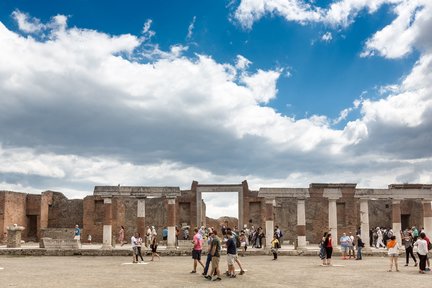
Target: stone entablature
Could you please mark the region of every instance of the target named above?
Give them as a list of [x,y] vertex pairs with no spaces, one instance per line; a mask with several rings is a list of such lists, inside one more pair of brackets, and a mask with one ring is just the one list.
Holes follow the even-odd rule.
[[409,189],[403,188],[393,189],[356,189],[354,197],[359,198],[364,198],[372,200],[383,199],[397,199],[401,200],[406,199],[425,199],[432,200],[432,188],[424,189]]
[[308,188],[260,188],[258,194],[259,197],[271,198],[272,199],[283,197],[292,198],[304,199],[310,197],[309,190]]
[[106,197],[119,196],[128,196],[140,198],[141,197],[176,197],[181,195],[181,191],[179,187],[162,187],[140,186],[95,186],[93,195],[96,196]]

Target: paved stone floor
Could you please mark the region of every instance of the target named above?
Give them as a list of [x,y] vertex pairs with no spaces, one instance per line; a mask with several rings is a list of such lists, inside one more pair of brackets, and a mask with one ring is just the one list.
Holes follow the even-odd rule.
[[[202,269],[200,267],[197,274],[190,274],[192,267],[192,259],[188,257],[163,257],[160,261],[150,262],[150,257],[145,257],[145,264],[131,264],[131,257],[92,256],[44,257],[0,256],[0,287],[142,287],[330,287],[334,288],[341,287],[413,287],[413,283],[417,283],[421,287],[432,287],[432,273],[420,275],[416,267],[404,267],[402,256],[399,260],[401,272],[388,272],[388,259],[384,257],[368,257],[361,261],[334,259],[333,267],[322,267],[318,257],[304,256],[282,256],[276,261],[272,261],[270,256],[253,256],[239,257],[247,271],[245,275],[232,279],[222,276],[222,281],[216,282],[210,282],[201,276]],[[221,257],[222,270],[226,271],[226,256]]]

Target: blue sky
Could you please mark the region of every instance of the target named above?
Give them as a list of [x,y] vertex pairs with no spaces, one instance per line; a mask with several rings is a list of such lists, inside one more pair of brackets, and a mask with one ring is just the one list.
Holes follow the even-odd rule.
[[36,193],[49,189],[63,192],[70,197],[82,197],[91,193],[94,185],[174,185],[186,190],[194,179],[202,183],[240,183],[246,178],[253,189],[267,186],[306,187],[313,182],[353,182],[362,187],[384,187],[392,183],[431,183],[432,104],[430,83],[432,38],[429,32],[432,27],[432,4],[426,0],[351,0],[329,1],[278,0],[206,1],[60,1],[14,1],[0,0],[0,159],[5,164],[0,170],[0,189]]

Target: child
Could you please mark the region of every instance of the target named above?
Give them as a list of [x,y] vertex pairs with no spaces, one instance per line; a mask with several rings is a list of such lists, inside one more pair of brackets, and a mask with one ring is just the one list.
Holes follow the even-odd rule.
[[273,239],[271,243],[271,252],[273,253],[273,257],[275,257],[271,260],[277,260],[277,256],[279,244],[279,241],[276,234],[274,234]]
[[395,264],[395,268],[397,272],[399,272],[397,260],[398,260],[399,252],[399,245],[396,240],[396,237],[393,235],[387,243],[388,255],[390,259],[390,268],[388,271],[388,272],[392,272],[393,263]]

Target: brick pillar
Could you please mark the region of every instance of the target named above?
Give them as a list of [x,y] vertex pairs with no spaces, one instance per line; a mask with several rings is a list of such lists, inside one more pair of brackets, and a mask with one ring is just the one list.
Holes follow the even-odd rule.
[[360,198],[360,220],[361,238],[362,240],[365,244],[365,248],[369,248],[369,240],[370,242],[369,235],[369,228],[370,230],[369,223],[369,218],[368,203],[368,199],[364,198]]
[[175,247],[176,237],[176,232],[175,228],[176,220],[176,211],[175,206],[176,208],[175,198],[168,198],[168,235],[167,244],[168,248],[173,248]]
[[273,240],[274,230],[273,210],[273,207],[275,203],[275,200],[266,200],[266,219],[265,223],[266,227],[265,226],[266,231],[265,236],[266,234],[266,242],[265,247],[267,248],[271,248],[271,241]]
[[400,235],[401,227],[401,217],[400,200],[397,200],[393,199],[392,202],[392,226],[393,232],[396,237],[398,243],[401,245],[401,233]]
[[306,225],[305,204],[305,199],[297,199],[297,249],[305,249],[306,247]]
[[423,225],[425,230],[426,236],[427,234],[430,239],[432,235],[432,206],[431,208],[432,201],[430,200],[424,200],[422,201],[423,205]]
[[103,238],[103,243],[102,248],[105,249],[112,249],[112,199],[110,198],[104,198],[104,207]]
[[137,207],[137,218],[136,220],[137,230],[140,234],[143,240],[146,234],[145,223],[145,198],[138,198]]
[[338,243],[337,222],[337,210],[336,199],[329,198],[329,212],[328,214],[329,218],[328,223],[329,221],[329,229],[331,234],[333,247],[337,247]]

